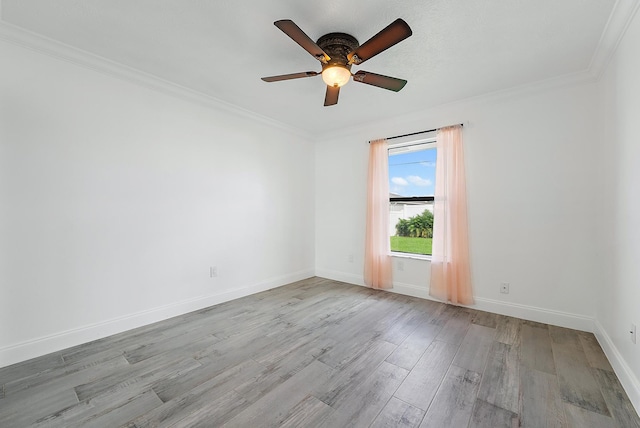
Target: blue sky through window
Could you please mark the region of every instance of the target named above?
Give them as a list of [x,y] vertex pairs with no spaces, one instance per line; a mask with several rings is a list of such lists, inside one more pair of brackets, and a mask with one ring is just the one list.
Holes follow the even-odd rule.
[[427,150],[412,151],[404,153],[393,154],[389,156],[389,186],[390,192],[406,197],[417,196],[434,196],[436,149],[425,149]]

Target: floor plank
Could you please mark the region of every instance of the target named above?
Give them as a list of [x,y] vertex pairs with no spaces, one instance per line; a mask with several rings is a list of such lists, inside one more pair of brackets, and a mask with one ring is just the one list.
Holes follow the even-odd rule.
[[457,350],[457,346],[436,340],[432,343],[395,393],[396,397],[424,411],[428,410],[429,406],[439,387],[452,361]]
[[227,384],[235,386],[254,376],[265,369],[252,360],[246,360],[236,365],[222,370],[213,364],[206,364],[194,369],[177,378],[163,378],[153,383],[152,388],[163,402],[167,402],[188,392],[205,383],[211,384],[212,383],[217,387]]
[[514,345],[509,345],[499,342],[494,342],[482,380],[478,395],[479,399],[516,414],[519,409],[519,387],[520,383],[519,372],[519,362],[517,349]]
[[454,365],[464,368],[477,373],[483,373],[487,360],[490,351],[496,334],[495,328],[484,327],[484,326],[472,324],[469,328],[453,361]]
[[514,413],[479,399],[478,399],[475,404],[469,428],[517,428],[519,425],[518,416]]
[[204,383],[183,396],[162,404],[132,420],[127,426],[131,428],[152,428],[195,425],[204,421],[213,421],[217,424],[223,424],[248,406],[246,402],[237,392],[230,390],[225,392],[219,390],[214,386]]
[[640,428],[640,418],[634,409],[628,397],[616,376],[612,371],[601,369],[591,369],[598,384],[612,416],[619,426],[627,428]]
[[0,384],[7,384],[37,375],[41,373],[51,371],[65,366],[65,362],[61,353],[54,353],[33,359],[24,362],[11,365],[6,367],[0,368]]
[[63,427],[83,427],[87,421],[92,420],[103,415],[110,413],[115,412],[112,416],[124,411],[132,411],[128,404],[134,401],[142,395],[146,393],[144,400],[137,403],[152,403],[161,404],[154,397],[150,390],[141,389],[139,384],[134,384],[130,386],[125,386],[119,389],[106,391],[90,399],[85,400],[64,408],[57,412],[49,415],[38,420],[34,427],[40,428]]
[[458,311],[449,318],[440,331],[436,339],[445,342],[455,345],[459,345],[465,336],[471,324],[470,316],[468,312],[462,311]]
[[442,327],[425,322],[421,325],[399,345],[396,349],[387,359],[388,362],[408,370],[412,369],[438,334]]
[[509,345],[518,345],[520,340],[520,332],[522,324],[522,320],[517,319],[512,317],[502,316],[498,316],[497,326],[496,328],[497,332],[497,336],[496,341]]
[[590,333],[580,332],[579,337],[582,347],[590,367],[605,370],[612,372],[614,371],[612,367],[594,335]]
[[89,416],[73,426],[89,428],[118,427],[139,416],[161,405],[162,402],[153,391],[147,390],[116,407],[112,407],[109,411]]
[[562,399],[566,402],[593,412],[599,413],[605,416],[611,416],[603,396],[590,368],[579,339],[577,332],[565,329],[553,328],[552,341],[552,347]]
[[553,355],[550,335],[548,329],[545,327],[532,326],[531,324],[523,324],[521,328],[521,361],[524,366],[530,369],[541,371],[555,375],[556,371]]
[[489,312],[473,310],[470,312],[471,316],[471,323],[495,329],[498,324],[498,315]]
[[285,420],[288,416],[293,408],[301,401],[299,397],[307,397],[311,392],[313,385],[310,381],[311,378],[316,382],[322,382],[326,380],[334,370],[321,362],[315,361],[298,373],[277,387],[261,397],[251,405],[227,422],[227,426],[243,428],[251,426],[276,426]]
[[599,428],[628,428],[626,427],[617,425],[611,417],[605,416],[585,409],[580,407],[574,406],[568,403],[565,403],[565,413],[567,418],[568,428],[584,428],[588,427]]
[[447,426],[456,427],[465,427],[469,424],[481,379],[481,374],[452,365],[449,370],[428,411],[420,427],[423,428],[439,428]]
[[329,428],[351,426],[361,426],[366,427],[370,425],[385,406],[407,375],[409,371],[383,361],[369,377],[332,406],[336,411],[321,425]]
[[308,427],[319,426],[325,423],[334,413],[334,409],[318,399],[312,396],[307,396],[290,411],[279,426],[281,428],[289,428]]
[[41,389],[36,392],[26,390],[18,394],[0,400],[0,427],[23,427],[31,425],[41,418],[54,414],[62,409],[72,406],[78,403],[78,399],[72,388],[64,388],[46,389]]
[[395,346],[387,342],[374,341],[357,353],[352,360],[332,372],[325,382],[316,382],[312,389],[315,396],[330,406],[334,406],[341,401],[355,389],[371,374],[371,370],[381,364],[395,348]]
[[77,385],[91,382],[111,375],[114,371],[125,370],[130,366],[129,362],[121,355],[98,364],[71,364],[59,369],[42,372],[34,376],[5,384],[4,387],[5,396],[9,397],[27,390],[32,394],[39,390],[44,389],[52,390],[59,389],[72,389]]
[[521,428],[566,428],[566,423],[563,405],[557,379],[555,375],[533,369],[526,367],[521,367],[520,372],[521,385],[520,408]]
[[392,397],[370,426],[372,428],[390,428],[394,427],[407,428],[418,428],[425,414],[423,410],[417,408],[394,397]]
[[165,360],[163,355],[160,355],[144,362],[128,366],[124,369],[90,382],[79,385],[74,388],[77,397],[81,401],[94,397],[109,390],[116,390],[124,387],[128,387],[135,383],[142,390],[150,388],[153,383],[165,378],[170,378],[179,377],[188,372],[201,366],[199,363],[191,358]]

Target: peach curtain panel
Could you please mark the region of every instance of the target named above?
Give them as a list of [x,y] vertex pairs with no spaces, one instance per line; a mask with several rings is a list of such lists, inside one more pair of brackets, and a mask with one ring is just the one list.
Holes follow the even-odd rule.
[[364,280],[369,287],[376,289],[385,289],[392,288],[392,264],[390,255],[389,220],[389,194],[388,171],[388,156],[387,139],[371,141],[369,151],[369,163],[367,189],[367,201],[366,224]]
[[439,129],[436,138],[436,146],[437,150],[436,167],[433,238],[430,289],[430,295],[446,302],[469,305],[474,303],[471,282],[469,255],[467,211],[465,173],[462,134],[462,127],[458,125]]

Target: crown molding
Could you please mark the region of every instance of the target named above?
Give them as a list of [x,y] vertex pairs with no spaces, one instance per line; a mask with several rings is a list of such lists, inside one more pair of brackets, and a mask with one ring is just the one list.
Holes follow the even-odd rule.
[[[431,123],[425,122],[425,118],[440,116],[443,111],[463,112],[467,108],[477,104],[500,102],[533,95],[547,91],[593,83],[597,83],[597,77],[587,70],[579,72],[567,74],[496,91],[465,98],[411,112],[395,118],[378,121],[369,122],[337,131],[321,135],[321,140],[331,140],[336,138],[353,137],[370,140],[397,133],[411,132],[411,125],[420,122],[424,124],[421,128],[436,128],[448,125],[452,123],[462,123],[466,126],[470,124],[463,116],[447,123]],[[316,136],[316,141],[320,140]]]
[[174,83],[152,74],[116,62],[43,36],[6,22],[0,19],[0,39],[15,45],[85,68],[122,80],[178,98],[210,108],[223,111],[255,121],[286,132],[309,141],[314,141],[312,134],[270,118],[184,86]]
[[[597,82],[602,76],[640,6],[640,0],[617,0],[612,10],[588,67],[584,70],[529,83],[505,89],[456,100],[403,115],[401,121],[396,118],[390,120],[369,122],[337,131],[316,136],[315,141],[333,139],[348,136],[364,136],[368,140],[380,138],[380,133],[376,134],[380,129],[391,130],[398,128],[400,122],[406,122],[410,123],[416,120],[423,119],[436,111],[461,107],[476,103],[493,102],[566,87]],[[401,128],[401,132],[407,132],[407,127]],[[454,121],[462,123],[463,119]]]
[[[0,39],[76,65],[175,97],[210,108],[224,111],[265,124],[311,142],[316,142],[351,135],[366,136],[377,139],[380,135],[373,135],[381,129],[395,129],[399,122],[397,117],[391,121],[380,121],[362,124],[337,131],[319,134],[311,133],[206,94],[177,84],[154,75],[110,60],[43,36],[6,22],[0,19]],[[595,82],[600,79],[631,22],[640,6],[640,0],[616,0],[603,32],[587,69],[582,71],[525,84],[515,87],[465,98],[403,115],[401,122],[410,122],[418,117],[425,117],[436,109],[440,110],[464,106],[474,103],[496,101],[583,83]]]
[[597,46],[588,68],[589,71],[597,80],[602,76],[635,15],[640,5],[640,0],[616,0],[612,11]]

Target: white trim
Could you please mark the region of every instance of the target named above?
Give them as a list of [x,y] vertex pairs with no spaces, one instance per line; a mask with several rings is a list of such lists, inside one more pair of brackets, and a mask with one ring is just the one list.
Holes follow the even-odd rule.
[[434,301],[439,301],[429,295],[429,291],[428,287],[422,287],[411,284],[403,283],[394,281],[394,287],[391,289],[385,291],[387,291],[395,293]]
[[[451,101],[439,105],[427,107],[426,109],[403,115],[403,121],[411,123],[429,116],[435,110],[441,111],[455,107],[478,103],[486,103],[511,99],[547,91],[597,82],[602,75],[640,7],[640,0],[617,0],[613,8],[588,67],[583,70],[553,77],[487,93]],[[379,133],[381,129],[394,130],[400,133],[406,127],[395,117],[389,120],[363,123],[347,128],[323,134],[322,139],[328,140],[340,137],[352,136],[362,138],[363,135],[368,141],[377,137],[371,134]],[[454,121],[453,123],[464,123],[465,127],[469,127],[469,121]],[[429,126],[426,122],[424,126]]]
[[[0,39],[107,75],[115,77],[189,101],[238,114],[286,131],[315,142],[334,138],[340,136],[360,134],[364,131],[370,131],[376,128],[372,123],[366,123],[337,131],[313,134],[213,97],[192,89],[181,86],[158,77],[90,53],[3,21],[0,13]],[[425,113],[437,109],[474,102],[485,102],[573,85],[597,81],[603,73],[640,6],[640,0],[617,0],[609,17],[593,56],[587,69],[498,91],[456,100],[416,112],[412,116],[425,117]],[[396,118],[388,123],[397,123]]]
[[[518,318],[553,325],[584,331],[593,332],[594,319],[586,316],[531,306],[483,298],[475,297],[476,304],[472,306],[462,306],[474,309]],[[439,302],[441,301],[429,295],[428,288],[414,285],[394,282],[394,288],[389,291]]]
[[389,256],[399,258],[411,259],[420,260],[431,261],[432,259],[432,255],[426,255],[414,253],[406,253],[390,251]]
[[0,19],[0,39],[10,43],[93,71],[169,95],[186,101],[195,103],[206,107],[224,111],[259,122],[292,134],[310,141],[315,141],[315,137],[311,134],[271,118],[267,117],[198,91],[169,81],[157,76],[85,51],[8,23]]
[[516,303],[500,301],[486,298],[475,297],[476,304],[468,307],[475,309],[523,319],[567,328],[589,332],[593,332],[594,328],[594,318],[584,315],[520,304]]
[[[316,269],[315,276],[336,281],[358,286],[367,287],[362,276],[360,276],[348,273],[322,269]],[[380,290],[424,299],[437,301],[437,300],[428,295],[428,288],[410,284],[395,282],[394,280],[394,285],[392,289]]]
[[[583,315],[526,305],[483,298],[475,297],[476,305],[464,307],[518,318],[563,327],[590,332],[594,332],[594,318]],[[322,269],[316,269],[316,276],[356,285],[365,286],[363,277],[353,274]],[[437,301],[428,294],[428,288],[409,284],[394,282],[394,288],[386,291]]]
[[[436,138],[434,135],[433,137],[423,138],[404,141],[401,138],[401,141],[392,143],[387,143],[389,154],[391,156],[397,154],[406,153],[412,150],[402,151],[396,150],[402,148],[416,146],[423,146],[425,147],[420,147],[412,151],[419,151],[432,149],[436,149]],[[391,153],[392,149],[393,151],[398,153]]]
[[619,380],[638,414],[640,414],[640,382],[631,369],[600,322],[596,318],[594,333],[607,358],[611,364]]
[[609,17],[588,68],[589,72],[598,79],[602,76],[635,15],[640,5],[640,1],[636,0],[617,0]]
[[57,351],[146,325],[229,301],[315,276],[313,270],[309,269],[268,279],[249,286],[216,294],[202,296],[173,303],[124,316],[56,333],[0,348],[0,367],[6,366]]
[[[378,138],[374,134],[387,133],[398,133],[407,132],[407,127],[416,122],[422,122],[425,128],[437,128],[448,125],[436,125],[425,122],[425,118],[432,116],[436,112],[448,111],[460,108],[465,108],[471,105],[502,101],[536,95],[543,92],[593,83],[598,80],[587,70],[571,73],[495,91],[452,101],[404,114],[387,120],[362,123],[336,131],[328,132],[318,136],[316,141],[352,137],[367,141]],[[460,118],[448,120],[448,124],[457,123],[462,123],[465,129],[473,127],[473,123],[456,114]]]
[[315,269],[315,276],[336,281],[343,282],[354,285],[365,286],[364,279],[362,275],[357,275],[349,273],[336,271],[325,269]]
[[[342,136],[367,134],[380,127],[380,122],[364,123],[336,131],[313,134],[197,91],[181,86],[158,77],[90,53],[14,25],[0,19],[0,39],[110,76],[115,77],[183,99],[213,108],[220,109],[244,116],[283,130],[311,141],[316,142]],[[453,106],[522,96],[532,93],[574,85],[595,82],[602,74],[639,7],[640,0],[617,0],[589,65],[585,70],[525,84],[493,92],[456,100],[409,114],[403,116],[420,118],[428,117],[427,113],[436,108],[440,110]],[[395,118],[382,124],[396,124],[385,128],[403,129]]]

